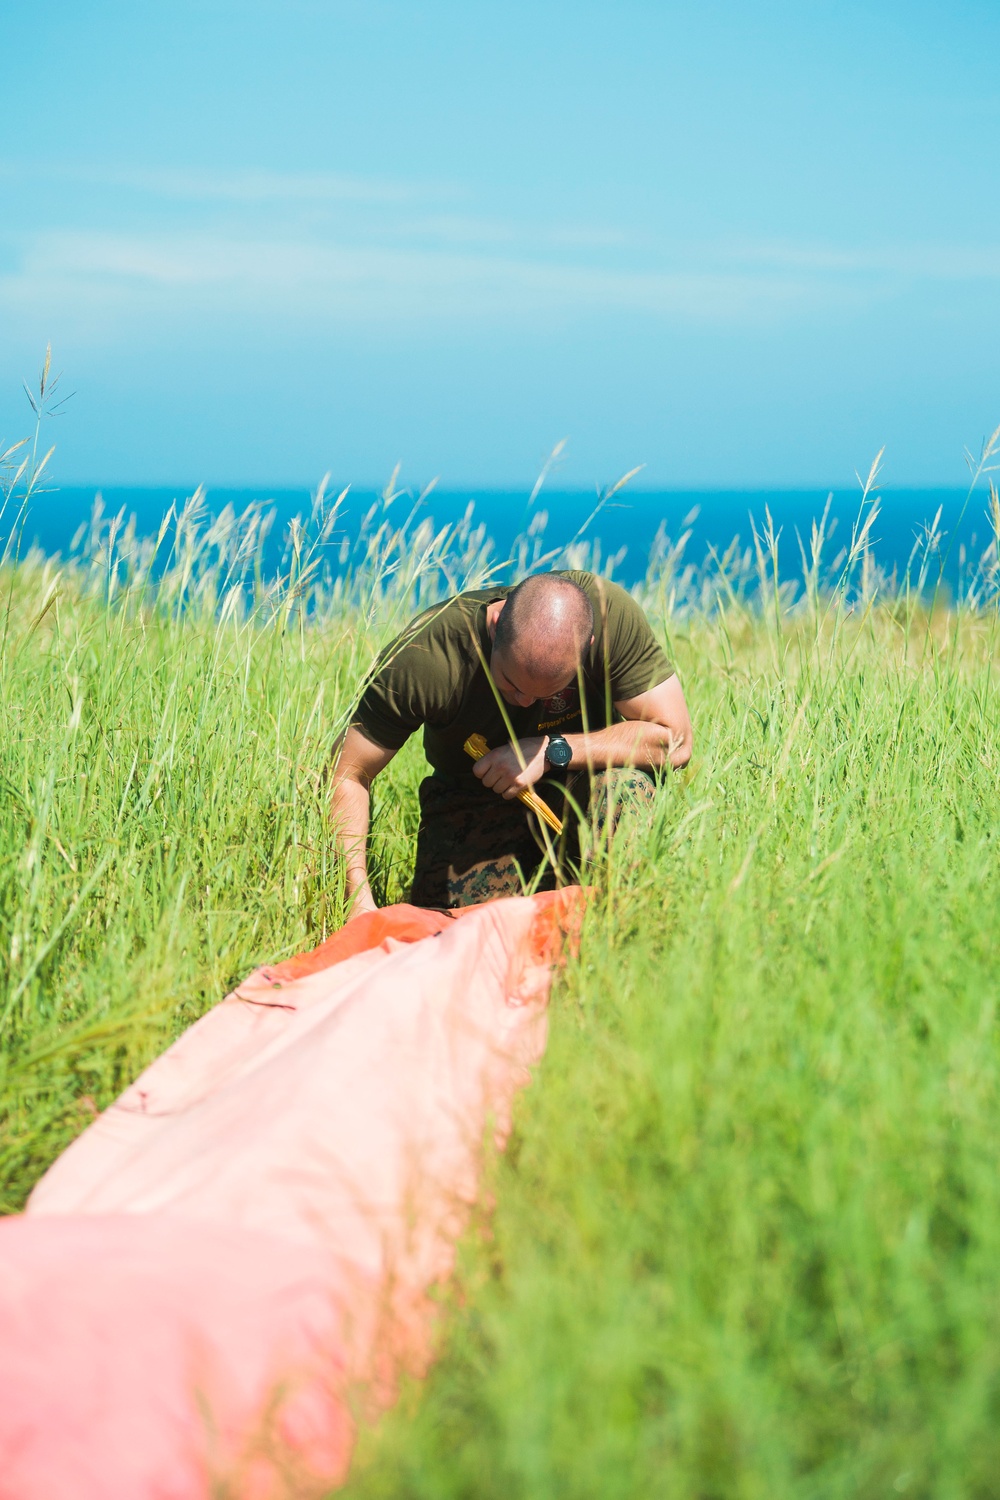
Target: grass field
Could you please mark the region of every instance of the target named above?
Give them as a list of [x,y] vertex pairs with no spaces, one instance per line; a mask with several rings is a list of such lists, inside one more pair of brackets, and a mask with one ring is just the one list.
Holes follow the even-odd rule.
[[[693,573],[677,548],[660,551],[641,595],[681,672],[697,731],[692,767],[663,786],[652,826],[631,830],[599,867],[581,950],[555,983],[549,1054],[519,1108],[511,1150],[491,1167],[496,1210],[469,1235],[443,1313],[439,1364],[361,1444],[349,1496],[526,1500],[918,1496],[936,1499],[1000,1496],[1000,1036],[996,547],[967,599],[949,604],[880,578],[866,545],[867,501],[853,553],[835,569],[804,567],[788,537]],[[208,525],[193,505],[153,548],[104,524],[70,566],[28,557],[0,573],[0,1023],[2,1027],[2,1209],[15,1212],[47,1163],[175,1034],[257,964],[310,946],[344,918],[326,812],[325,765],[371,655],[418,603],[483,577],[489,552],[470,521],[451,534],[399,529],[385,504],[340,552],[335,511],[323,502],[290,547],[285,578],[269,585],[255,575],[260,516]],[[420,749],[411,744],[379,783],[371,854],[382,900],[403,896],[412,855]]]

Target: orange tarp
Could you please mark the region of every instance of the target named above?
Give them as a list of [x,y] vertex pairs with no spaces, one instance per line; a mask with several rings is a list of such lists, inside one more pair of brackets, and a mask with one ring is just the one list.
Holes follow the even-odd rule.
[[486,1129],[503,1145],[514,1095],[543,1051],[551,965],[579,890],[491,902],[457,916],[401,906],[357,918],[312,953],[256,972],[179,1039],[60,1157],[36,1187],[25,1215],[0,1221],[0,1497],[4,1500],[194,1500],[319,1495],[346,1476],[358,1414],[390,1401],[401,1370],[422,1373],[429,1359],[433,1288],[452,1271],[455,1243],[476,1197]]

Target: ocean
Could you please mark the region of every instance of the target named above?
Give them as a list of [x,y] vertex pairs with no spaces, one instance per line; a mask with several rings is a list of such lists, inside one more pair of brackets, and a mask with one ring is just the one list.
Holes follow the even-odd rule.
[[[812,520],[821,516],[828,499],[826,490],[744,490],[624,491],[599,508],[595,492],[544,490],[529,506],[529,491],[435,490],[423,500],[419,513],[442,525],[460,519],[471,501],[475,517],[493,538],[499,559],[508,556],[516,537],[545,512],[545,548],[561,546],[575,539],[600,543],[601,557],[615,556],[614,576],[629,584],[644,576],[651,547],[661,526],[673,540],[690,530],[684,561],[701,564],[711,549],[722,551],[737,537],[743,547],[751,546],[753,522],[760,530],[768,508],[780,533],[781,573],[787,577],[801,572],[798,536],[807,544]],[[952,587],[991,541],[985,489],[976,491],[966,505],[966,491],[952,489],[896,489],[880,495],[880,513],[871,531],[875,559],[884,570],[902,575],[918,538],[940,510],[940,560]],[[68,554],[75,530],[90,516],[97,489],[76,486],[37,496],[27,520],[24,537],[52,555]],[[269,572],[280,564],[284,526],[294,515],[308,516],[312,495],[308,489],[217,488],[207,490],[207,510],[215,515],[229,504],[239,511],[256,500],[275,510],[277,520],[264,558]],[[107,487],[101,490],[105,515],[135,515],[140,533],[155,535],[166,509],[192,492],[184,487]],[[829,565],[848,540],[859,509],[860,489],[835,491],[830,502],[831,539],[824,554]],[[336,537],[350,537],[377,497],[373,491],[358,489],[350,493]],[[414,505],[416,496],[404,495],[394,501],[390,516],[401,520]]]

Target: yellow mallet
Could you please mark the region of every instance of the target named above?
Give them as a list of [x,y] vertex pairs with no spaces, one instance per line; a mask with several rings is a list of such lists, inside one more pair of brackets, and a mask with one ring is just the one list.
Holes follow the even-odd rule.
[[[518,799],[530,809],[558,835],[563,831],[563,822],[533,790],[525,789],[518,793]],[[489,748],[483,736],[474,733],[464,743],[464,750],[474,760],[478,760],[486,754]]]

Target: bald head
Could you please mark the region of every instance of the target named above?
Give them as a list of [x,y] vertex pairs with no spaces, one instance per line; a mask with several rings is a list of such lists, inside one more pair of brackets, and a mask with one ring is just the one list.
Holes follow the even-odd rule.
[[[575,677],[580,662],[592,639],[594,623],[593,609],[586,594],[570,580],[555,574],[540,574],[527,578],[508,595],[495,626],[494,652],[515,678],[555,693]],[[549,696],[539,690],[536,696]]]

